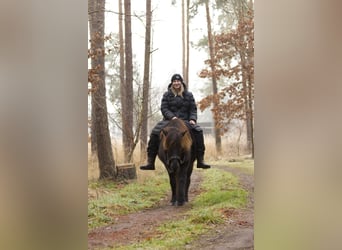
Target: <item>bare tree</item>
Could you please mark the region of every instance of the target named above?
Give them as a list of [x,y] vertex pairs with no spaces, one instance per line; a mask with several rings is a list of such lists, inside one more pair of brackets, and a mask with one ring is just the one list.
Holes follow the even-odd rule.
[[[140,144],[140,148],[141,152],[146,152],[147,138],[147,128],[148,106],[149,95],[150,83],[150,68],[151,46],[151,31],[152,17],[151,4],[151,0],[146,0],[146,16],[145,39],[145,46],[144,65],[143,88],[142,104],[141,119],[141,125]],[[142,162],[146,157],[146,153],[142,153],[141,158]]]
[[[182,28],[181,26],[182,34],[182,71],[184,79],[185,79],[186,69],[185,67],[186,63],[186,37],[185,14],[185,0],[182,0],[181,2],[181,6],[182,16],[181,14],[182,22]],[[186,84],[189,84],[187,83],[189,82],[185,81]]]
[[95,127],[95,132],[98,158],[100,173],[99,179],[115,179],[116,175],[116,168],[112,148],[108,124],[108,119],[106,99],[105,74],[105,66],[104,62],[105,52],[104,43],[105,39],[104,34],[104,28],[105,20],[104,18],[105,0],[88,0],[89,7],[94,8],[89,10],[89,19],[91,30],[91,48],[88,54],[91,58],[93,68],[89,71],[88,78],[92,85],[92,111],[94,114],[92,123]]
[[[182,20],[181,24],[182,36],[182,72],[184,81],[187,87],[189,87],[189,46],[190,42],[189,41],[189,19],[190,21],[189,15],[190,1],[188,0],[182,0],[181,3],[181,10],[182,14],[181,16]],[[176,0],[172,0],[171,3],[172,5],[176,5],[177,1]]]
[[124,5],[125,17],[124,21],[125,25],[125,87],[125,96],[122,96],[123,99],[124,97],[125,105],[127,108],[126,112],[123,111],[122,116],[124,144],[124,157],[126,162],[130,162],[132,158],[133,152],[133,145],[134,141],[133,130],[133,79],[132,46],[132,42],[131,19],[131,0],[124,0]]
[[[123,24],[123,15],[122,4],[122,0],[118,0],[119,7],[118,5],[119,13],[118,17],[119,19],[119,48],[120,60],[119,65],[120,63],[119,69],[120,87],[120,91],[121,99],[120,97],[121,105],[121,120],[123,124],[124,114],[127,114],[128,111],[126,99],[126,94],[125,67],[125,47],[124,43]],[[129,146],[125,143],[126,137],[122,136],[122,144],[124,147],[124,149]],[[123,136],[126,132],[127,131],[122,130],[122,131]],[[121,128],[123,127],[122,125]]]
[[183,78],[188,88],[189,82],[189,0],[182,0],[181,4],[182,16],[182,62]]
[[[96,16],[97,12],[95,12],[95,10],[96,0],[88,0],[88,11],[90,12],[89,17],[89,26],[90,36],[93,36],[96,32]],[[91,109],[91,119],[90,123],[91,135],[91,152],[94,156],[95,155],[97,151],[95,127],[96,124],[92,121],[95,121],[95,113],[94,109]],[[96,61],[95,60],[91,60],[91,69],[95,69],[96,65]],[[95,95],[91,94],[91,106],[95,105],[94,104],[94,96]],[[95,43],[90,45],[93,47],[91,49],[95,51]]]
[[[211,76],[212,80],[212,84],[213,94],[217,94],[218,90],[217,85],[215,70],[215,58],[214,54],[215,54],[213,43],[213,36],[211,26],[211,22],[209,6],[209,0],[206,0],[205,3],[206,15],[207,23],[208,41],[209,49],[210,61],[210,65],[212,73]],[[213,116],[214,118],[215,130],[214,128],[215,134],[215,141],[216,151],[217,151],[219,155],[222,151],[221,134],[219,126],[218,120],[214,112]],[[218,100],[215,99],[213,103],[214,107],[215,108],[218,104]]]
[[188,85],[189,88],[189,70],[190,52],[190,29],[189,31],[190,17],[189,13],[190,5],[190,0],[187,0],[186,3],[186,52],[184,77],[185,81]]

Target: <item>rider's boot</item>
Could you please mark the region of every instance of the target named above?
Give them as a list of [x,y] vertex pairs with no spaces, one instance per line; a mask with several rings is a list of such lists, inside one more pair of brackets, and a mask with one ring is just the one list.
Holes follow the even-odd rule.
[[204,152],[197,152],[197,168],[201,168],[206,169],[211,168],[211,166],[205,163],[203,159],[204,155]]
[[155,170],[155,160],[158,152],[159,144],[159,137],[156,135],[152,134],[151,133],[150,138],[148,145],[147,152],[148,157],[147,164],[139,167],[142,170]]
[[205,146],[204,141],[203,131],[194,131],[194,134],[196,142],[196,146],[197,164],[197,168],[201,168],[206,169],[210,168],[211,166],[205,163],[203,159],[204,159]]

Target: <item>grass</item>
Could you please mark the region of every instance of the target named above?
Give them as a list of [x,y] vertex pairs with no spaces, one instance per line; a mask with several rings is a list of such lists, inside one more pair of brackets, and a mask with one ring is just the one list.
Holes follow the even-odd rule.
[[88,229],[92,229],[96,227],[102,226],[112,221],[115,216],[130,213],[150,207],[154,206],[156,204],[163,198],[164,198],[169,191],[169,184],[167,174],[162,175],[158,175],[158,178],[151,178],[142,183],[137,182],[133,182],[125,185],[106,181],[93,181],[89,182],[89,188],[88,193],[92,194],[88,199]]
[[223,166],[227,165],[230,167],[238,168],[242,170],[244,172],[248,174],[254,174],[254,159],[245,156],[242,156],[238,157],[233,157],[229,159],[224,159],[212,161],[210,162],[212,165],[216,165]]
[[156,235],[152,238],[147,239],[141,242],[127,246],[117,247],[114,249],[173,249],[184,248],[184,246],[194,240],[202,234],[208,231],[215,225],[223,223],[225,219],[223,214],[221,212],[225,208],[240,208],[245,206],[247,201],[248,192],[240,188],[237,178],[231,174],[222,170],[211,169],[210,171],[203,171],[204,179],[202,186],[203,191],[194,201],[190,202],[192,209],[185,213],[182,219],[174,221],[168,221],[164,223],[156,229]]
[[[211,169],[206,171],[200,171],[203,176],[203,182],[201,188],[203,192],[192,201],[190,201],[191,210],[184,214],[182,218],[176,221],[167,221],[157,228],[154,236],[138,243],[126,246],[118,247],[114,249],[182,249],[188,243],[195,240],[202,234],[211,229],[212,227],[225,221],[225,217],[221,212],[231,208],[242,208],[246,206],[248,193],[240,187],[237,178],[228,172],[216,169]],[[155,171],[150,172],[137,170],[138,179],[130,183],[123,184],[110,182],[97,181],[98,171],[98,167],[96,163],[96,159],[89,157],[88,176],[89,180],[88,185],[88,230],[108,224],[118,215],[131,213],[140,210],[157,205],[160,200],[166,197],[170,190],[168,177],[164,168],[158,159],[156,162],[157,167]],[[210,143],[210,139],[206,138],[207,149],[205,158],[208,163],[212,165],[228,166],[238,168],[250,174],[254,174],[254,160],[247,157],[230,155],[226,154],[230,158],[224,159],[217,157],[214,151],[215,146]],[[116,159],[116,163],[121,162],[119,157],[121,153],[115,151]],[[142,162],[134,161],[135,166],[139,166]],[[139,159],[139,155],[134,158]]]
[[205,190],[202,194],[198,196],[194,203],[194,209],[199,208],[210,207],[215,209],[228,207],[233,208],[238,208],[244,206],[246,201],[247,196],[247,192],[240,187],[237,178],[230,173],[222,170],[214,169],[206,172],[206,177],[202,185]]

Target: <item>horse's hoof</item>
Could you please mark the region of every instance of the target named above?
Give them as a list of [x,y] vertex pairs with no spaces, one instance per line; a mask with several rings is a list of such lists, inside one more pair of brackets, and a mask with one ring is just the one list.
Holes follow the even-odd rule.
[[178,201],[177,206],[183,206],[184,204],[184,202],[179,202]]
[[172,201],[170,202],[172,206],[175,206],[176,204],[176,202],[174,201]]

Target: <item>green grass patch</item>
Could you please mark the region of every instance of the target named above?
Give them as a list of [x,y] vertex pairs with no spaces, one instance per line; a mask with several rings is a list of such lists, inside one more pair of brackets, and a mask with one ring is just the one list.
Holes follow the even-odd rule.
[[228,165],[232,167],[240,168],[241,169],[245,172],[249,174],[254,174],[254,160],[252,159],[248,159],[241,161],[237,161],[229,162]]
[[197,197],[193,203],[195,208],[213,207],[214,209],[221,208],[237,208],[242,207],[246,204],[248,192],[243,189],[239,186],[237,177],[228,172],[221,170],[214,169],[205,172],[205,179],[202,185],[206,191],[201,194]]
[[249,193],[241,188],[236,177],[229,173],[222,170],[212,169],[203,172],[204,180],[201,187],[204,191],[194,201],[190,202],[192,209],[183,215],[183,219],[168,221],[157,228],[155,236],[139,243],[127,246],[117,247],[114,249],[183,249],[185,245],[197,239],[202,234],[206,232],[213,227],[213,226],[224,222],[224,216],[220,211],[224,208],[240,208],[246,206],[248,194]]
[[228,160],[229,161],[225,160],[211,161],[210,163],[213,165],[223,166],[227,166],[232,167],[239,168],[243,171],[248,174],[254,174],[254,159],[249,158],[245,158],[239,157],[241,158],[236,158]]
[[223,222],[222,214],[218,211],[209,207],[208,208],[204,208],[193,210],[195,211],[190,212],[191,218],[191,223],[206,225],[212,225],[219,224]]
[[168,177],[165,173],[157,178],[151,178],[142,183],[135,182],[125,185],[119,184],[112,182],[104,182],[100,181],[92,182],[88,185],[90,192],[96,193],[95,197],[91,198],[88,198],[88,229],[92,229],[106,224],[113,220],[114,217],[118,215],[126,214],[147,208],[153,206],[166,196],[170,189],[169,184]]

